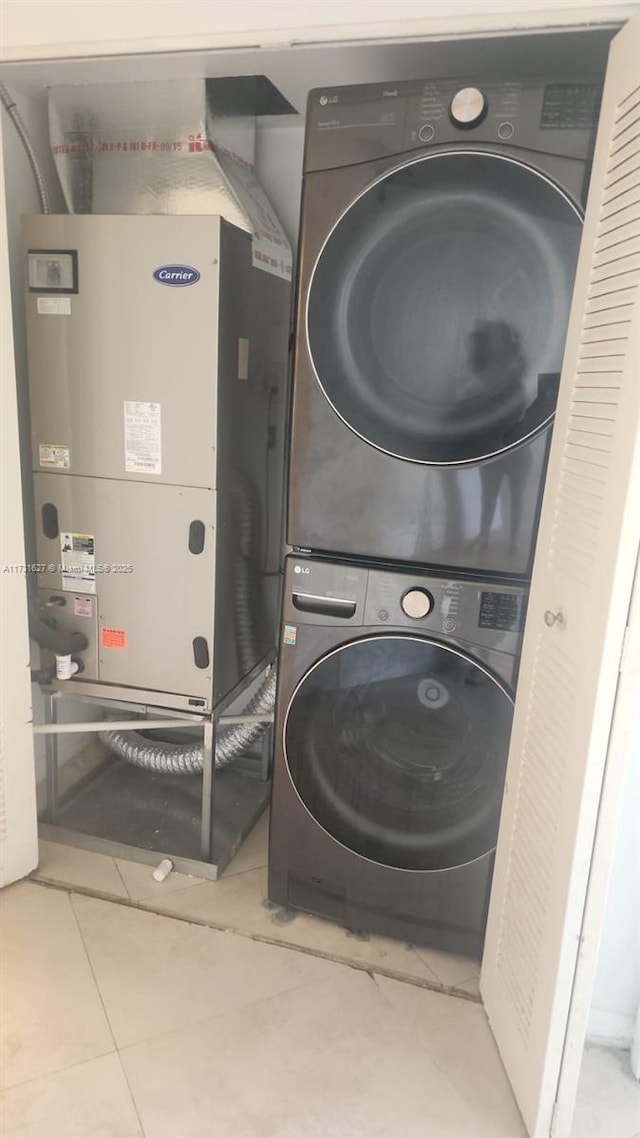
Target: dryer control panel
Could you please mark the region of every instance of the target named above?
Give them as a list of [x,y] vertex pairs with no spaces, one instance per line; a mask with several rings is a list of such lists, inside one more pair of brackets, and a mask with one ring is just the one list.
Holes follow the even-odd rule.
[[285,576],[284,618],[285,628],[305,625],[354,627],[361,634],[363,629],[370,629],[372,633],[401,629],[513,654],[517,654],[523,630],[527,593],[523,586],[482,581],[462,580],[429,574],[419,571],[403,572],[338,563],[292,555],[287,558]]

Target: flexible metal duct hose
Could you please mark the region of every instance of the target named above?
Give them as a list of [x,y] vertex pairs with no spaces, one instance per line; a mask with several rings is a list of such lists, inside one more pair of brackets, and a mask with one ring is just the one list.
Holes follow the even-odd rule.
[[[258,652],[255,635],[256,617],[253,609],[255,592],[252,577],[252,567],[254,563],[257,528],[251,482],[239,471],[234,471],[232,493],[235,524],[236,558],[234,610],[240,669],[245,675],[254,666]],[[151,741],[139,732],[107,731],[100,733],[100,739],[113,752],[128,763],[157,773],[176,774],[195,774],[203,771],[203,752],[201,743],[175,744]],[[215,741],[215,765],[218,770],[227,766],[244,753],[259,738],[266,724],[253,722],[221,729]],[[245,714],[254,715],[274,711],[277,673],[272,669],[245,708]]]
[[240,667],[243,673],[249,672],[254,665],[258,657],[255,632],[256,628],[256,616],[254,610],[255,591],[253,587],[252,567],[255,562],[257,523],[255,513],[253,492],[249,480],[234,470],[232,490],[233,509],[236,526],[236,560],[234,603],[234,611]]
[[[197,774],[203,771],[203,749],[201,743],[181,744],[154,743],[138,732],[106,731],[100,733],[100,739],[118,756],[131,764],[157,773],[174,774]],[[215,742],[215,767],[219,769],[227,766],[250,747],[265,729],[265,724],[253,722],[222,728]],[[246,715],[254,715],[272,712],[275,703],[276,672],[273,668],[245,708]]]
[[4,85],[0,83],[0,101],[5,108],[16,130],[24,148],[36,182],[42,213],[51,213],[51,203],[45,178],[32,145],[26,128],[15,102]]
[[[239,660],[242,671],[246,673],[253,667],[258,653],[255,637],[254,591],[252,579],[257,528],[251,484],[236,470],[232,490],[236,544],[236,560],[234,610]],[[149,740],[140,732],[107,731],[100,733],[100,739],[113,752],[128,763],[157,773],[176,774],[197,774],[203,771],[203,752],[201,743],[176,744]],[[215,740],[215,765],[218,770],[227,766],[246,752],[265,730],[265,724],[255,722],[221,728]],[[270,713],[275,707],[276,672],[273,668],[243,710],[248,715]]]

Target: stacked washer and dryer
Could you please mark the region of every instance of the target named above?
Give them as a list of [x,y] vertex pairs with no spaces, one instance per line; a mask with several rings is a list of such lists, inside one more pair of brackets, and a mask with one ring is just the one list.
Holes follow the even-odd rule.
[[297,291],[288,518],[289,555],[285,571],[270,842],[269,896],[279,903],[334,918],[348,926],[473,955],[482,947],[499,820],[527,592],[578,251],[600,92],[599,84],[586,77],[581,81],[415,82],[314,91],[309,95]]

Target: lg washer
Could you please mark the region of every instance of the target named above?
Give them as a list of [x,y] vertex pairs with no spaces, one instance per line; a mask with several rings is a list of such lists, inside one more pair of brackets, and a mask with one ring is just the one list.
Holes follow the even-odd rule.
[[579,246],[590,161],[601,87],[588,77],[568,83],[552,78],[536,81],[433,80],[312,91],[308,107],[296,315],[288,539],[293,548],[500,574],[529,574]]
[[269,850],[269,897],[275,902],[336,919],[349,927],[468,954],[481,952],[501,805],[526,592],[522,586],[334,562],[294,556],[287,558],[275,728],[275,755]]

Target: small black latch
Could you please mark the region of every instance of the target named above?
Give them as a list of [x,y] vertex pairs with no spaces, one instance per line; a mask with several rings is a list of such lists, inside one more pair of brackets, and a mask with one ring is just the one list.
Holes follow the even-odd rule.
[[189,532],[189,538],[188,547],[190,552],[197,555],[203,552],[205,541],[205,524],[200,520],[194,520],[190,523]]
[[208,644],[206,638],[202,637],[195,637],[192,643],[193,647],[194,661],[197,668],[202,669],[208,668],[210,660]]
[[42,505],[41,511],[43,531],[45,536],[50,539],[56,539],[59,535],[59,527],[57,507],[52,502],[48,502]]

